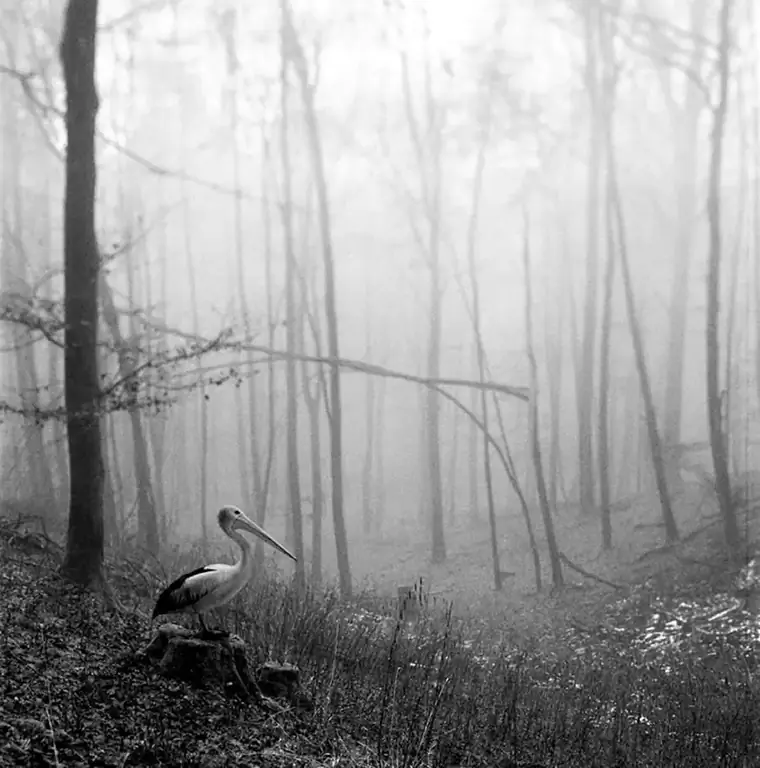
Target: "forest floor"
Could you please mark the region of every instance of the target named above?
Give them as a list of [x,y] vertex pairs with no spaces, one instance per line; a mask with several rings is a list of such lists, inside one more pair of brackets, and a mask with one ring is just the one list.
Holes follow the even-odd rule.
[[621,591],[595,583],[556,594],[515,595],[456,614],[432,605],[416,626],[396,623],[377,595],[367,590],[348,605],[330,594],[301,598],[276,579],[259,581],[222,615],[222,622],[246,641],[252,668],[269,659],[295,663],[312,708],[272,714],[221,689],[200,689],[162,676],[139,655],[153,634],[147,615],[160,584],[133,556],[108,559],[108,577],[127,609],[110,609],[99,596],[80,592],[59,578],[60,551],[47,540],[18,532],[8,521],[0,522],[0,766],[252,766],[367,767],[606,768],[613,766],[760,766],[759,687],[756,669],[760,638],[757,624],[735,595],[742,567],[719,561],[710,538],[689,541]]

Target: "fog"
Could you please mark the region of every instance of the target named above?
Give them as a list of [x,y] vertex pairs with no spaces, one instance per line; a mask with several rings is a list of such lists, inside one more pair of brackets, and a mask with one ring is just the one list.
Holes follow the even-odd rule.
[[[647,549],[662,532],[635,539],[641,527],[657,525],[659,506],[620,262],[623,247],[679,526],[688,533],[711,471],[705,370],[706,288],[711,229],[706,206],[718,89],[717,12],[709,1],[703,22],[695,21],[689,2],[664,2],[589,21],[580,2],[417,1],[406,3],[293,2],[294,22],[314,96],[327,188],[341,359],[382,366],[386,373],[428,377],[432,258],[438,259],[440,311],[440,379],[479,380],[468,255],[475,265],[487,383],[531,388],[526,342],[526,259],[530,266],[539,438],[551,509],[562,551],[585,564],[600,550],[598,484],[591,507],[581,499],[578,412],[587,389],[593,473],[596,477],[600,397],[608,401],[610,500],[626,521],[612,513],[616,547]],[[235,504],[255,515],[252,444],[262,476],[273,445],[266,522],[273,534],[291,542],[286,433],[286,257],[284,211],[291,212],[296,268],[297,354],[328,358],[322,228],[307,113],[295,64],[288,72],[287,111],[291,201],[287,201],[283,157],[280,13],[277,3],[146,3],[144,9],[113,0],[102,4],[98,50],[97,233],[126,346],[141,369],[137,375],[162,545],[187,547],[222,504]],[[63,4],[33,1],[1,10],[6,43],[0,57],[3,336],[0,476],[3,502],[37,500],[52,529],[65,518],[68,503],[62,408],[63,351],[47,337],[59,335],[63,287],[64,95],[57,49]],[[424,575],[445,595],[467,579],[490,590],[489,524],[482,435],[465,412],[440,397],[440,465],[447,561],[431,566],[431,494],[425,385],[344,368],[341,375],[345,512],[352,576],[388,587]],[[760,374],[759,164],[757,24],[736,22],[719,191],[720,375],[732,478],[756,468]],[[107,492],[112,500],[111,538],[140,538],[132,423],[123,404],[103,416]],[[499,392],[488,396],[487,430],[510,457],[543,553],[546,549],[530,441],[529,402]],[[518,495],[494,453],[491,458],[496,535],[503,570],[514,573],[521,588],[532,584],[529,540]],[[297,362],[299,476],[304,518],[304,557],[310,563],[313,492],[309,414],[302,387],[318,387],[324,364]],[[324,404],[319,404],[325,578],[336,576],[330,486],[330,445]],[[666,394],[680,294],[684,301],[682,402],[673,428]],[[605,269],[611,256],[615,260],[609,319],[609,392],[599,391]],[[614,157],[604,151],[604,56],[615,55],[620,70],[612,104]],[[590,373],[583,370],[589,266],[596,252]],[[449,384],[445,389],[482,419],[480,390]],[[122,376],[113,343],[101,353],[104,388]],[[614,162],[624,228],[614,221],[608,181]],[[183,359],[191,342],[205,344],[224,334],[204,355]],[[475,222],[473,208],[480,146],[484,163]],[[274,381],[274,442],[270,445],[270,382]],[[368,502],[375,521],[367,533],[362,526]],[[208,419],[208,445],[202,439],[202,408]],[[590,99],[589,66],[598,85]]]

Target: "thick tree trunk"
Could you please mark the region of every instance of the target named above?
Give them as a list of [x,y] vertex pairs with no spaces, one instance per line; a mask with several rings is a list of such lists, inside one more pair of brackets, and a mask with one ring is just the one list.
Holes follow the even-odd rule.
[[66,131],[67,135],[64,240],[65,388],[70,468],[69,524],[65,557],[62,570],[67,577],[84,586],[98,586],[103,578],[104,531],[103,526],[103,466],[99,408],[98,339],[98,283],[100,263],[94,225],[96,181],[95,146],[95,127],[98,104],[95,75],[98,0],[68,0],[60,53],[66,87]]

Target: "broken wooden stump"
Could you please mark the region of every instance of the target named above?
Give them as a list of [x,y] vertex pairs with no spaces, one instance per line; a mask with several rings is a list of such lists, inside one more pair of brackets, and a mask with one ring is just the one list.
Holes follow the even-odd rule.
[[251,674],[246,655],[246,645],[239,636],[209,639],[176,624],[168,623],[160,626],[151,641],[142,653],[164,676],[176,678],[198,687],[211,687],[220,686],[226,691],[253,698],[257,703],[271,709],[284,709],[276,700],[301,708],[306,705],[306,699],[299,689],[299,670],[292,665],[264,664],[255,675]]

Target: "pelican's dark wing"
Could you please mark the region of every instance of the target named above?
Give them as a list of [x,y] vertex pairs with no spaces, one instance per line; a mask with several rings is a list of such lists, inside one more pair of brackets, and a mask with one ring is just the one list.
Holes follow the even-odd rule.
[[187,589],[187,582],[193,577],[217,571],[215,566],[204,566],[182,575],[169,585],[159,596],[152,615],[153,620],[158,616],[182,610],[205,594],[204,590],[199,585],[199,589]]

